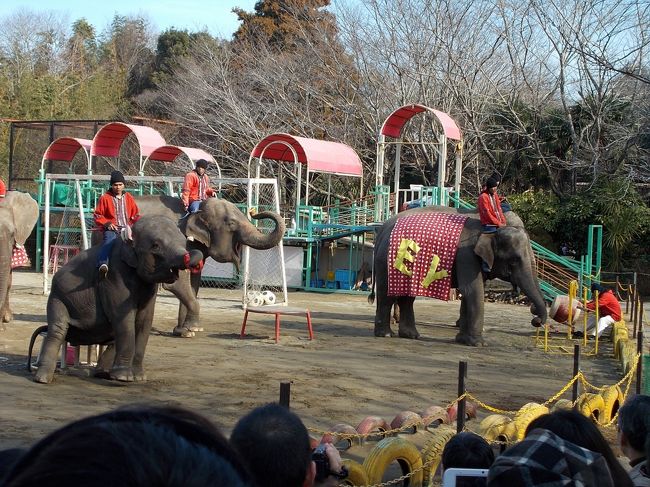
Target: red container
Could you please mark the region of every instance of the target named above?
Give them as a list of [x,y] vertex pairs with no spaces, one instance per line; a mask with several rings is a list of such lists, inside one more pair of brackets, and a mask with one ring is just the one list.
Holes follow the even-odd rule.
[[75,362],[75,347],[70,345],[67,345],[66,352],[66,365],[71,366],[73,366]]
[[[562,324],[567,324],[569,312],[569,297],[565,295],[557,295],[553,302],[550,309],[549,316],[554,320]],[[572,302],[572,324],[576,323],[580,317],[582,311],[577,308],[578,304],[578,300],[574,299]]]

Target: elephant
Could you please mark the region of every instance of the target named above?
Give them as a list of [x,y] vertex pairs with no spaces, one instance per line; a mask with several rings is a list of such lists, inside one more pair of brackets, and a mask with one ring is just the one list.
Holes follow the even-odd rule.
[[17,191],[8,191],[5,197],[0,200],[0,329],[4,329],[4,323],[9,323],[13,317],[9,301],[9,295],[12,279],[11,257],[13,248],[15,244],[23,245],[31,233],[38,219],[39,208],[37,203],[29,194]]
[[[454,340],[459,343],[474,346],[486,344],[483,338],[484,306],[484,280],[498,278],[510,282],[521,290],[532,302],[531,313],[536,316],[531,321],[532,326],[540,326],[546,322],[547,316],[546,304],[540,289],[536,271],[536,265],[528,235],[520,218],[512,210],[506,213],[507,226],[499,228],[492,238],[480,238],[482,229],[477,211],[440,206],[431,206],[404,211],[387,220],[377,231],[375,246],[373,287],[368,299],[372,305],[375,297],[375,285],[377,300],[374,327],[374,334],[379,337],[394,336],[390,326],[390,311],[394,303],[399,306],[399,321],[398,336],[406,338],[418,338],[413,308],[414,296],[388,296],[389,250],[391,232],[399,219],[405,216],[435,212],[460,214],[467,217],[461,231],[451,272],[451,286],[459,289],[461,294],[460,317],[455,324],[460,328]],[[488,275],[481,271],[482,258],[493,258],[493,266]]]
[[[217,198],[208,198],[201,203],[199,211],[182,218],[186,213],[181,199],[173,196],[159,195],[135,197],[141,215],[164,215],[179,222],[179,228],[187,238],[188,249],[199,250],[205,258],[212,257],[215,261],[223,263],[232,263],[239,269],[243,244],[260,251],[272,248],[280,242],[285,232],[284,220],[277,213],[265,211],[252,215],[253,220],[270,219],[274,221],[275,228],[268,234],[259,231],[239,208],[229,201]],[[185,337],[193,336],[193,330],[199,329],[200,306],[197,297],[201,279],[200,274],[182,273],[177,283],[163,286],[173,293],[180,301],[177,325],[174,329],[174,334]]]
[[[173,283],[178,279],[180,270],[198,267],[203,257],[198,250],[187,251],[185,238],[173,220],[162,216],[143,216],[132,227],[132,241],[116,239],[110,255],[110,271],[101,278],[96,265],[100,246],[92,247],[75,256],[54,275],[47,304],[47,334],[42,347],[38,367],[34,380],[40,383],[48,383],[52,381],[59,349],[65,340],[73,345],[108,344],[114,342],[111,353],[101,354],[97,371],[119,381],[146,381],[143,359],[153,319],[158,283]],[[41,328],[34,331],[29,349],[28,364],[31,364],[32,346]]]

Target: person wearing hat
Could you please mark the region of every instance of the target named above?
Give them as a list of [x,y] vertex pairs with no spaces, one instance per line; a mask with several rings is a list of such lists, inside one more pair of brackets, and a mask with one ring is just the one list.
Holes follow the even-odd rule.
[[[592,337],[596,336],[600,337],[606,329],[607,329],[614,323],[621,320],[621,307],[619,302],[612,290],[605,287],[598,283],[593,282],[591,286],[592,295],[598,292],[598,312],[599,318],[596,328],[596,319],[595,314],[590,315],[587,325],[587,330]],[[596,311],[596,298],[583,305],[579,301],[577,306],[581,309],[585,309],[589,312]],[[581,332],[578,331],[573,334],[576,336],[581,336]]]
[[200,203],[207,198],[217,195],[215,191],[209,184],[209,178],[206,173],[208,162],[204,159],[198,159],[195,164],[195,169],[187,173],[184,180],[181,197],[186,211],[192,213],[196,213],[199,209]]
[[94,212],[94,220],[97,227],[102,231],[103,243],[98,258],[97,266],[101,276],[105,277],[108,271],[109,256],[115,239],[120,232],[131,227],[139,217],[139,210],[132,195],[124,191],[125,185],[125,179],[121,171],[112,171],[110,181],[110,189],[100,197]]
[[[477,205],[483,234],[478,238],[484,239],[491,238],[498,228],[506,225],[506,220],[502,208],[500,199],[497,193],[497,187],[499,182],[495,177],[491,176],[486,182],[484,187],[479,196]],[[487,274],[491,272],[493,255],[489,254],[481,257],[483,258],[482,271]]]

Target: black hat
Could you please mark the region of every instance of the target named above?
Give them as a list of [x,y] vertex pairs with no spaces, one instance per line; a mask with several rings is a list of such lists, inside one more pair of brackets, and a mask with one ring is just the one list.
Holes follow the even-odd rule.
[[601,284],[593,282],[591,286],[591,290],[592,292],[596,292],[596,291],[600,294],[607,291],[607,289],[603,286]]
[[200,168],[207,169],[208,163],[208,161],[204,159],[200,159],[195,162],[196,168],[197,168],[202,167]]
[[111,185],[112,185],[120,182],[125,184],[126,183],[125,179],[123,175],[120,171],[114,171],[111,173],[110,184]]
[[497,179],[494,177],[489,177],[486,182],[486,188],[488,189],[497,187],[499,183]]

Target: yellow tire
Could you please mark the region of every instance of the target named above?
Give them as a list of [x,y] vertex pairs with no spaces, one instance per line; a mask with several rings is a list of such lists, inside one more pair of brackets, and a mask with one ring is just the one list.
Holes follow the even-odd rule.
[[615,385],[609,387],[600,393],[601,397],[603,398],[604,406],[602,413],[599,419],[600,424],[608,424],[617,413],[624,400],[623,393],[619,386]]
[[424,464],[428,465],[423,469],[423,485],[428,486],[435,475],[438,468],[441,462],[442,454],[445,445],[456,433],[456,428],[448,425],[439,425],[433,432],[433,438],[428,441],[422,450],[421,456]]
[[621,353],[621,359],[620,357],[623,372],[626,376],[630,369],[633,365],[636,357],[636,348],[637,346],[635,342],[631,340],[627,340],[623,342]]
[[611,333],[613,344],[614,354],[614,358],[617,359],[619,358],[618,342],[621,340],[629,340],[629,332],[625,323],[622,319],[621,321],[614,323],[612,333]]
[[573,403],[571,400],[567,399],[559,399],[559,400],[555,402],[551,408],[552,412],[560,410],[569,410],[573,408]]
[[585,416],[599,422],[605,408],[603,397],[601,395],[592,393],[584,393],[578,397],[577,406],[578,410]]
[[368,477],[365,469],[363,465],[353,460],[345,459],[342,464],[347,468],[348,472],[348,476],[344,480],[339,483],[339,485],[354,486],[362,486],[369,485]]
[[421,485],[423,477],[422,460],[420,453],[415,445],[400,437],[389,437],[381,440],[377,444],[371,451],[362,464],[368,476],[368,485],[372,485],[381,483],[385,472],[391,463],[397,461],[401,467],[403,476],[409,473],[415,472],[410,478],[410,485]]
[[509,443],[516,439],[516,427],[511,417],[499,414],[492,414],[482,420],[479,426],[480,435],[490,442],[496,441]]
[[549,413],[549,409],[545,406],[537,403],[532,402],[523,405],[515,415],[514,420],[516,427],[517,441],[520,441],[524,438],[527,427],[532,421],[538,417]]

